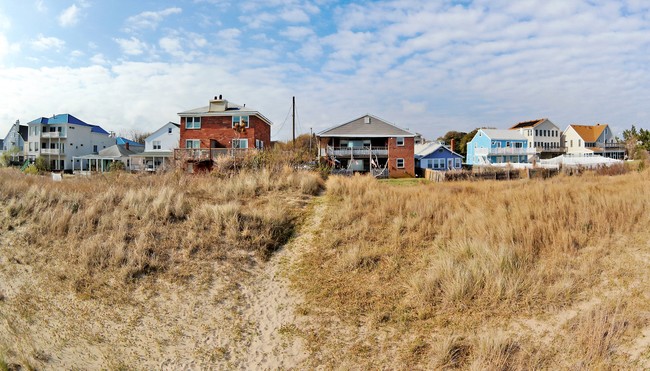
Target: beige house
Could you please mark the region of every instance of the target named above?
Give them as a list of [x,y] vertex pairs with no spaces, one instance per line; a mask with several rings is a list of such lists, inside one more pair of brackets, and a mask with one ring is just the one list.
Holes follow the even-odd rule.
[[517,131],[528,140],[528,148],[536,148],[537,157],[541,159],[546,159],[558,156],[564,153],[565,149],[562,145],[562,130],[547,118],[543,118],[536,120],[521,122],[511,127],[510,130]]
[[617,142],[611,130],[607,124],[599,124],[595,125],[570,125],[564,132],[564,145],[569,156],[589,156],[598,155],[609,158],[620,159],[624,159],[625,155],[625,146],[621,143]]

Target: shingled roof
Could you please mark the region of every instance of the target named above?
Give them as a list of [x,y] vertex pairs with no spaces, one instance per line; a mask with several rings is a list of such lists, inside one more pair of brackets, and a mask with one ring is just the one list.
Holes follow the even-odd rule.
[[531,128],[539,125],[548,119],[544,118],[541,118],[543,119],[532,120],[530,121],[526,121],[518,123],[510,128],[510,130],[524,128]]
[[372,115],[367,114],[351,121],[323,131],[317,135],[321,137],[383,137],[415,137],[415,134],[400,128],[384,120]]
[[596,142],[605,129],[608,125],[607,124],[587,125],[577,125],[573,124],[575,125],[570,125],[571,129],[572,127],[585,142]]

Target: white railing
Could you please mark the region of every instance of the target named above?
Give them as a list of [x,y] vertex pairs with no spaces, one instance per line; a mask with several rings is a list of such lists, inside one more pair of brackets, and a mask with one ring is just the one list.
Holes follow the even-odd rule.
[[350,156],[367,156],[371,155],[384,156],[388,155],[388,147],[360,147],[356,148],[344,147],[333,147],[327,146],[327,154],[331,156],[339,156],[343,157]]
[[64,138],[66,137],[66,133],[64,132],[42,132],[41,137],[44,138]]
[[504,148],[476,148],[474,151],[475,154],[479,156],[494,155],[532,155],[536,154],[536,148],[519,148],[508,147]]
[[48,155],[54,155],[63,154],[64,152],[59,149],[53,148],[55,149],[49,148],[44,148],[46,149],[41,149],[41,154]]

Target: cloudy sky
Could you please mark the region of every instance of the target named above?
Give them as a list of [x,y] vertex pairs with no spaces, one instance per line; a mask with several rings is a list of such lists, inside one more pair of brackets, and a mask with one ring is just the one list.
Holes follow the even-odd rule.
[[517,0],[437,1],[233,0],[0,0],[0,138],[17,118],[24,122],[58,113],[70,113],[87,122],[117,131],[152,131],[169,121],[178,122],[177,112],[206,105],[210,97],[220,94],[231,101],[257,109],[274,122],[273,139],[289,139],[291,97],[296,95],[299,132],[318,131],[370,113],[434,139],[449,130],[468,131],[480,126],[508,127],[519,121],[547,117],[563,129],[570,123],[610,123],[616,134],[632,125],[650,128],[650,2],[643,0]]

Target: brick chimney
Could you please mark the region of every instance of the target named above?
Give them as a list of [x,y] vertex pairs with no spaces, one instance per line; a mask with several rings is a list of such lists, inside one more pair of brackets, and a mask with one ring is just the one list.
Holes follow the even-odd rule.
[[454,152],[455,144],[455,140],[453,137],[450,142],[450,149],[453,153]]
[[221,95],[217,96],[215,96],[214,99],[210,100],[209,103],[209,112],[223,112],[227,110],[228,106],[228,101],[224,99],[223,99]]

